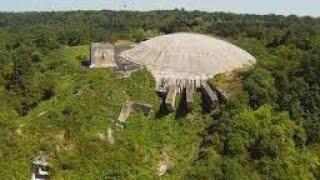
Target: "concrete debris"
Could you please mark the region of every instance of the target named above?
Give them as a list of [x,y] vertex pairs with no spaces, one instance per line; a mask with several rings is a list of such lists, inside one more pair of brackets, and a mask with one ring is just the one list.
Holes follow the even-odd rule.
[[22,129],[24,126],[24,124],[20,124],[19,127],[15,132],[17,135],[21,136],[22,134]]
[[22,131],[21,128],[19,128],[15,131],[17,135],[21,136],[22,135]]
[[115,142],[114,133],[113,128],[112,130],[109,126],[108,133],[108,140],[111,145],[113,145]]
[[172,166],[173,163],[171,161],[168,154],[165,152],[163,152],[163,159],[159,164],[158,166],[159,176],[163,176]]
[[148,104],[144,104],[133,102],[128,100],[123,104],[118,120],[121,123],[125,123],[126,120],[129,116],[131,111],[133,110],[142,112],[145,116],[148,116],[150,114],[152,107],[152,106]]
[[143,68],[143,67],[132,62],[126,60],[122,58],[118,58],[116,61],[118,67],[117,67],[119,72],[124,75],[127,76],[129,76],[134,72]]
[[119,128],[121,129],[119,130],[123,130],[125,126],[123,125],[125,124],[121,124],[117,123],[115,125]]
[[127,100],[123,105],[119,116],[118,119],[119,122],[124,123],[125,123],[126,119],[129,117],[131,109],[131,101],[129,101]]
[[145,116],[149,116],[151,112],[152,108],[153,107],[149,104],[144,104],[133,102],[131,104],[132,110],[138,111],[143,113]]
[[97,134],[98,138],[102,141],[105,141],[106,138],[104,133],[99,133]]
[[37,116],[39,117],[44,115],[48,112],[47,111],[44,111],[40,112]]

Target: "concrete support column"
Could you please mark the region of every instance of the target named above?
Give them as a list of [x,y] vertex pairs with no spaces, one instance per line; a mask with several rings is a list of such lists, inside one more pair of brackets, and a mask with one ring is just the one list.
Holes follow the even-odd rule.
[[165,102],[166,106],[169,111],[174,111],[176,108],[175,102],[177,91],[177,87],[175,85],[171,85],[166,96]]

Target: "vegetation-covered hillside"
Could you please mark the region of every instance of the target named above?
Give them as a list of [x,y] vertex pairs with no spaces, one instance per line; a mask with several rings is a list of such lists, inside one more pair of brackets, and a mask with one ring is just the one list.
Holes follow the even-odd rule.
[[[40,151],[49,152],[52,179],[159,179],[159,163],[169,157],[172,167],[160,178],[169,179],[320,179],[320,19],[308,17],[265,15],[241,15],[225,13],[188,12],[183,10],[146,12],[102,11],[0,13],[0,179],[29,179],[31,175],[31,162]],[[182,31],[195,32],[222,37],[247,50],[258,59],[258,63],[250,69],[227,76],[222,74],[210,81],[233,93],[227,103],[209,113],[205,111],[200,92],[196,94],[195,110],[187,114],[180,110],[170,114],[163,114],[159,112],[161,100],[154,91],[154,80],[148,72],[143,70],[134,73],[128,78],[124,78],[117,72],[111,69],[88,69],[80,65],[89,55],[89,43],[93,41],[108,41],[127,40],[138,42],[153,36]],[[147,117],[137,111],[131,114],[122,131],[116,123],[122,104],[128,99],[153,105],[153,112]],[[108,143],[108,128],[114,129],[115,144]]]

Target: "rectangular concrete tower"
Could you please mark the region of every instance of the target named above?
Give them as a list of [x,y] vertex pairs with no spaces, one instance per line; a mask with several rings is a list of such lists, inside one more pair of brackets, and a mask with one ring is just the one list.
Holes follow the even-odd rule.
[[115,62],[115,52],[114,47],[112,44],[108,43],[91,43],[90,58],[90,68],[96,68],[115,67],[117,66]]

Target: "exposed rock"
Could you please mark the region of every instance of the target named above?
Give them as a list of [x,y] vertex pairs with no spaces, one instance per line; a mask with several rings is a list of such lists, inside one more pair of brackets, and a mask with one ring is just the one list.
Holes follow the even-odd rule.
[[57,134],[55,135],[55,139],[60,143],[65,143],[66,139],[65,141],[65,131],[63,130],[61,131]]
[[74,145],[69,143],[66,139],[65,136],[65,130],[63,130],[59,131],[55,136],[54,134],[53,140],[57,143],[56,145],[56,149],[58,152],[61,151],[70,151],[74,149]]
[[118,67],[117,69],[122,75],[126,76],[129,76],[134,72],[143,68],[142,66],[136,64],[121,58],[117,59],[116,62]]

